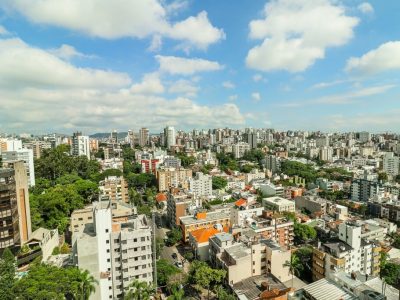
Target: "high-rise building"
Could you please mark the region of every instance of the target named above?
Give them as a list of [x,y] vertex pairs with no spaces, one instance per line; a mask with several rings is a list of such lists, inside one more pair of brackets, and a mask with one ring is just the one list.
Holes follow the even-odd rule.
[[194,177],[189,179],[189,190],[194,193],[195,196],[211,196],[212,194],[212,176],[205,174],[201,172],[197,172],[195,176]]
[[111,143],[116,144],[118,144],[119,140],[118,142],[118,132],[115,130],[114,129],[111,133],[110,137]]
[[176,137],[175,128],[171,126],[169,126],[164,129],[165,143],[166,143],[165,145],[168,149],[172,146],[176,145]]
[[257,134],[252,132],[250,133],[248,133],[244,134],[244,141],[248,143],[249,144],[251,149],[256,149],[257,147],[257,140],[258,142]]
[[6,248],[11,248],[12,250],[16,250],[30,238],[31,232],[31,223],[29,197],[28,186],[28,181],[25,167],[22,161],[8,163],[7,166],[12,168],[6,168],[0,169],[0,253]]
[[333,159],[333,148],[331,147],[321,147],[319,151],[319,159],[323,161],[327,161],[331,162]]
[[240,143],[233,144],[232,147],[232,152],[234,153],[234,157],[237,159],[243,157],[246,152],[249,151],[250,151],[250,146],[248,143],[242,142],[238,142]]
[[93,204],[93,222],[84,226],[85,230],[74,233],[72,238],[73,242],[73,254],[74,264],[83,269],[88,270],[98,283],[95,293],[90,296],[90,299],[99,299],[103,300],[110,299],[122,299],[129,285],[134,280],[143,281],[149,283],[153,283],[152,230],[145,215],[137,215],[136,209],[124,203],[112,203],[109,201],[101,201]]
[[10,151],[6,151],[2,153],[2,157],[3,163],[10,163],[18,161],[23,161],[26,171],[28,178],[28,182],[29,186],[34,186],[35,184],[34,158],[32,149],[18,149],[20,150]]
[[267,170],[271,171],[272,174],[275,174],[280,172],[280,162],[278,157],[274,155],[267,155],[265,159],[265,166]]
[[397,176],[399,173],[400,158],[398,156],[394,156],[394,153],[392,152],[386,152],[383,159],[383,171],[389,175],[393,176]]
[[81,132],[75,132],[73,135],[72,140],[71,151],[71,155],[76,156],[81,156],[83,155],[90,159],[90,141],[88,136],[83,136]]
[[192,176],[192,170],[190,169],[180,168],[174,169],[176,168],[165,168],[157,170],[157,174],[158,186],[159,191],[166,191],[170,189],[172,187],[177,187],[188,188],[188,181]]
[[127,203],[129,202],[128,185],[126,181],[123,176],[109,176],[104,179],[104,180],[99,182],[99,186],[100,192],[102,195],[110,197],[111,201],[114,202],[123,201],[121,202]]
[[141,128],[139,131],[139,144],[142,148],[143,147],[147,145],[148,145],[149,141],[149,129],[147,128]]

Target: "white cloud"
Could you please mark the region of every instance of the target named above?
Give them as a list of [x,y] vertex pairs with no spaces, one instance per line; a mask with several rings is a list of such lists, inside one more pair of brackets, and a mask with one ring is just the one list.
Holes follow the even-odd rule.
[[346,16],[344,8],[336,5],[327,0],[274,0],[265,5],[264,13],[265,19],[254,20],[250,22],[250,37],[254,39],[260,39],[264,41],[261,44],[252,48],[248,53],[246,60],[247,67],[263,71],[285,70],[291,72],[298,72],[303,71],[315,63],[316,60],[324,58],[326,48],[331,47],[345,45],[353,36],[353,29],[358,23],[358,19],[354,17]]
[[251,95],[251,96],[253,100],[253,101],[258,102],[261,100],[261,96],[260,93],[256,92],[253,92]]
[[322,82],[315,84],[312,87],[311,85],[311,89],[320,89],[327,88],[329,87],[339,85],[347,82],[350,80],[333,80],[335,81],[326,82]]
[[188,8],[189,4],[189,2],[185,0],[176,0],[166,5],[165,8],[166,12],[171,15],[175,15],[184,10]]
[[8,35],[9,33],[6,29],[6,28],[1,25],[0,26],[0,36],[3,35]]
[[131,82],[130,78],[127,74],[88,68],[79,68],[57,57],[46,51],[28,45],[18,38],[0,40],[0,85],[11,84],[21,86],[27,85],[42,86],[50,86],[54,85],[68,87],[84,87],[89,88],[94,87],[102,89],[105,88],[112,88],[125,86]]
[[131,89],[130,89],[132,93],[139,94],[160,94],[164,92],[164,87],[160,80],[158,76],[158,74],[152,73],[148,74],[147,74],[143,77],[142,82],[132,85]]
[[0,40],[0,93],[1,105],[7,109],[0,109],[0,127],[2,131],[21,132],[28,130],[33,133],[42,133],[50,131],[67,132],[78,129],[88,133],[116,129],[138,128],[147,125],[154,133],[161,129],[166,123],[172,123],[184,129],[200,126],[201,127],[244,126],[245,118],[235,104],[223,104],[210,106],[197,103],[187,98],[180,97],[169,99],[157,93],[161,92],[163,88],[156,74],[146,74],[140,83],[132,84],[131,79],[127,74],[102,70],[76,67],[71,63],[61,59],[45,50],[32,47],[18,38],[4,40]]
[[191,75],[198,72],[215,71],[220,70],[224,67],[217,62],[203,59],[195,58],[187,58],[171,56],[165,56],[157,55],[156,58],[160,65],[160,71],[175,75],[179,74],[182,75]]
[[224,81],[222,84],[223,87],[227,89],[234,89],[235,87],[235,86],[232,82],[228,81]]
[[182,95],[192,98],[197,96],[198,89],[192,82],[188,80],[180,79],[172,84],[169,88],[169,93],[172,93]]
[[63,44],[58,48],[54,49],[50,49],[49,52],[62,59],[68,60],[75,57],[84,58],[91,58],[95,56],[91,55],[84,54],[76,50],[73,46],[65,44]]
[[214,27],[210,22],[205,11],[201,12],[196,16],[192,16],[174,23],[169,22],[169,15],[174,7],[180,9],[185,5],[183,1],[178,1],[165,8],[161,0],[143,0],[139,1],[123,0],[110,1],[106,0],[87,0],[83,1],[75,0],[4,0],[1,6],[8,11],[17,11],[34,23],[52,25],[83,33],[87,35],[108,39],[113,39],[125,37],[143,38],[155,35],[159,35],[181,41],[185,44],[187,48],[193,47],[205,49],[210,45],[217,42],[225,37],[224,30]]
[[149,51],[156,52],[160,50],[162,46],[162,39],[161,35],[154,35],[152,39],[151,43],[148,49]]
[[345,93],[338,94],[334,94],[329,96],[326,96],[311,100],[307,100],[299,102],[300,101],[294,102],[290,102],[278,105],[284,107],[299,107],[309,105],[314,105],[318,104],[323,105],[339,105],[350,104],[355,102],[359,99],[385,93],[387,91],[395,87],[395,85],[379,85],[377,86],[373,86],[365,88],[358,89],[358,90]]
[[371,14],[375,11],[374,10],[371,4],[367,2],[364,2],[360,4],[357,8],[364,14]]
[[232,95],[231,95],[228,97],[229,101],[236,101],[238,99],[238,95],[236,94]]
[[364,75],[370,75],[386,71],[393,70],[400,70],[400,41],[391,41],[381,45],[376,49],[370,51],[360,57],[353,57],[348,60],[345,69],[349,72],[353,72],[358,73]]
[[197,16],[192,16],[184,20],[173,25],[169,31],[168,35],[172,38],[179,40],[183,40],[185,42],[182,46],[185,50],[189,50],[193,46],[203,50],[207,48],[210,44],[213,44],[225,38],[225,34],[223,30],[213,27],[209,20],[205,11],[201,11]]
[[263,75],[259,74],[254,74],[252,78],[254,82],[261,82],[259,81],[267,82],[267,81],[266,77],[265,79]]

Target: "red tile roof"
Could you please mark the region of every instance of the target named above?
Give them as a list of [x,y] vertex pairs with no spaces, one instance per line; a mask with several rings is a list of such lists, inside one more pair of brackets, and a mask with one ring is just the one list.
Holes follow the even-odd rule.
[[156,200],[159,204],[159,202],[167,201],[167,197],[166,194],[162,193],[160,193],[156,195]]

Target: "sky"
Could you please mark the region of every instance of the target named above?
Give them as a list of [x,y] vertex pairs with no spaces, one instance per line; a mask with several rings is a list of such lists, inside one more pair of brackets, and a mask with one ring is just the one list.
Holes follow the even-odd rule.
[[400,0],[373,0],[369,1],[343,0],[112,0],[0,0],[0,132],[41,134],[51,132],[70,133],[78,129],[88,134],[113,130],[136,130],[147,126],[152,133],[160,132],[167,124],[183,130],[230,127],[235,128],[250,127],[301,130],[343,131],[400,132]]

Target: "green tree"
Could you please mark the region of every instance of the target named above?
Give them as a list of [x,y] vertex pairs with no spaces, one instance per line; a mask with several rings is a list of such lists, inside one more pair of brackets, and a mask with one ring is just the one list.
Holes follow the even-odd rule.
[[157,281],[159,286],[165,286],[169,282],[169,278],[173,275],[181,273],[181,270],[169,262],[168,260],[164,259],[160,259],[156,261],[157,269]]
[[383,172],[379,172],[378,175],[378,180],[381,181],[385,182],[388,181],[388,177],[387,173]]
[[214,269],[208,266],[206,263],[198,261],[194,261],[191,266],[189,274],[190,280],[200,287],[201,287],[207,290],[208,300],[210,296],[210,290],[213,286],[218,284],[222,282],[226,275],[226,271],[221,269]]
[[181,227],[173,227],[167,234],[167,245],[174,245],[180,241],[183,237],[182,232],[180,228]]
[[170,300],[182,300],[185,294],[184,290],[182,289],[180,284],[173,284],[171,288],[171,294],[173,294],[166,299]]
[[221,285],[218,285],[215,290],[215,291],[217,295],[217,299],[220,300],[234,300],[237,298],[233,295],[228,293],[225,288]]
[[312,227],[308,225],[295,222],[294,227],[294,233],[295,239],[298,243],[303,242],[305,242],[316,238],[317,234],[316,230]]
[[11,251],[7,247],[3,252],[2,256],[0,260],[0,299],[8,300],[15,299],[13,291],[13,287],[16,281],[15,278],[15,273],[16,265],[15,258]]
[[227,180],[225,178],[218,176],[213,176],[212,179],[212,189],[218,189],[216,190],[223,189],[227,186]]
[[98,285],[98,281],[86,270],[82,271],[79,275],[79,293],[77,299],[86,300],[90,299],[90,295],[96,291],[96,285]]
[[291,261],[286,261],[284,264],[285,267],[289,267],[289,271],[292,276],[292,288],[294,287],[293,282],[294,284],[294,276],[295,274],[298,275],[300,274],[300,270],[302,270],[303,266],[300,260],[296,254],[292,254],[290,260]]
[[307,281],[311,281],[312,279],[312,259],[313,251],[312,247],[308,247],[306,246],[298,249],[295,253],[298,258],[303,266],[303,267],[300,271],[299,269],[300,277],[301,279],[305,279]]
[[400,265],[395,263],[389,262],[387,262],[383,264],[380,271],[380,275],[385,281],[387,283],[390,285],[394,285],[397,284],[400,277]]
[[153,296],[155,291],[153,286],[143,281],[134,280],[129,284],[128,291],[124,298],[126,300],[148,300]]
[[191,156],[187,156],[187,154],[182,152],[181,152],[177,154],[177,159],[178,157],[181,161],[181,165],[186,168],[192,165],[197,161],[195,157]]

